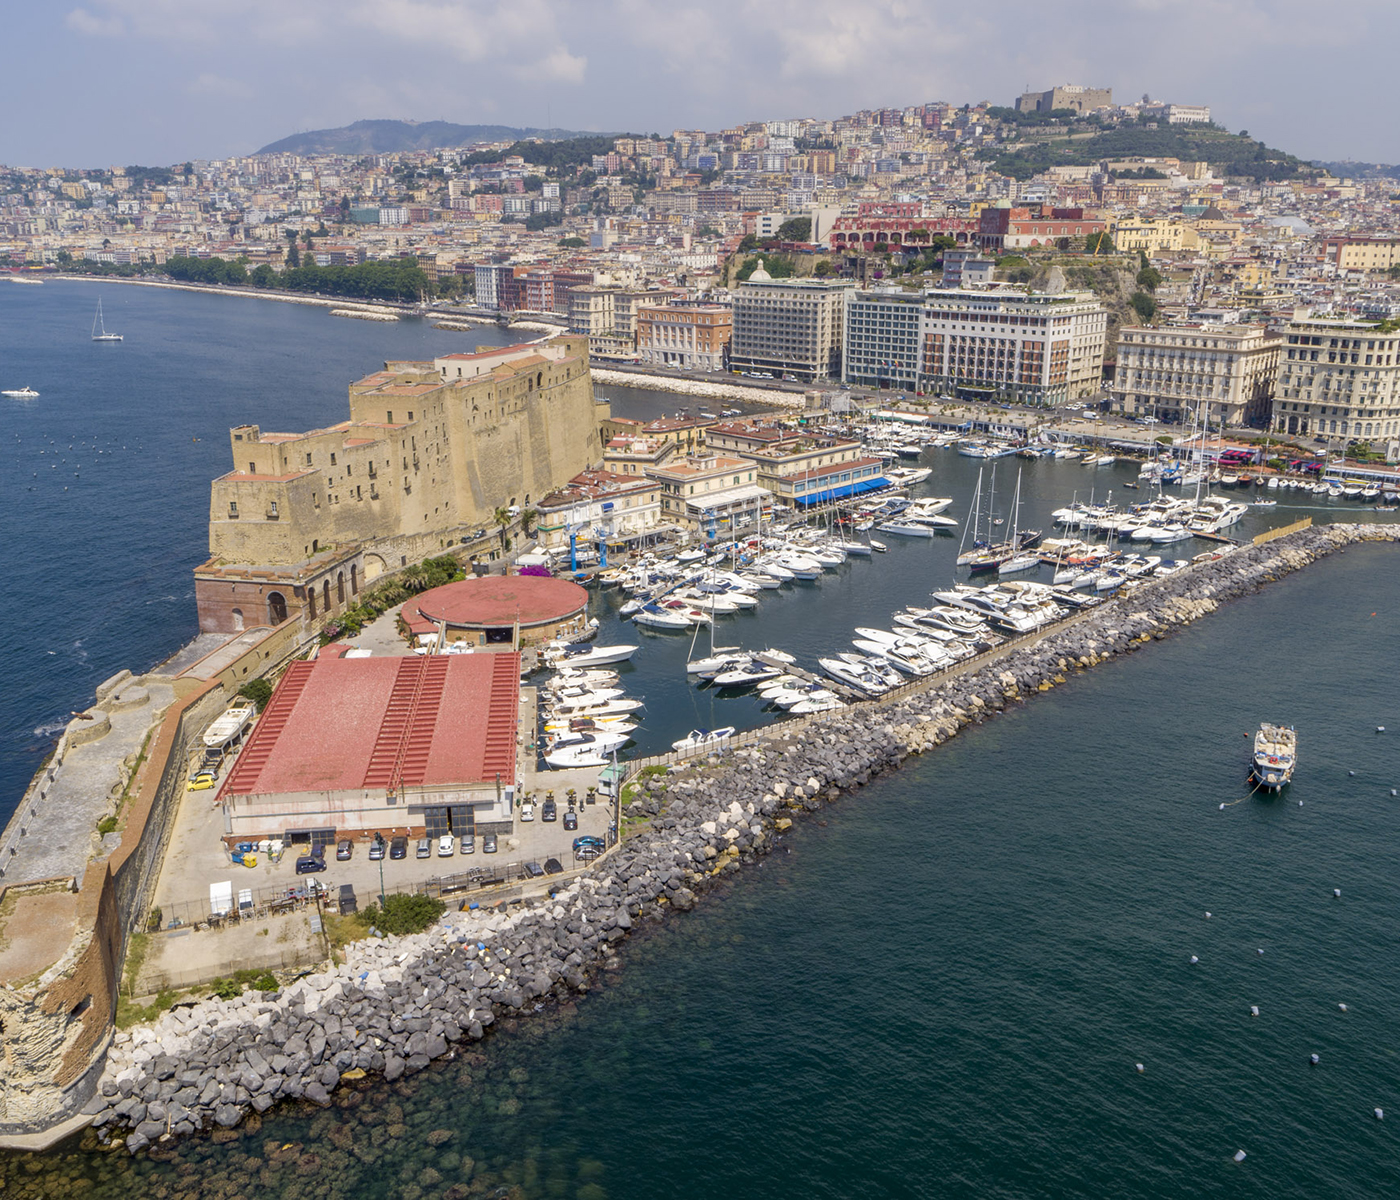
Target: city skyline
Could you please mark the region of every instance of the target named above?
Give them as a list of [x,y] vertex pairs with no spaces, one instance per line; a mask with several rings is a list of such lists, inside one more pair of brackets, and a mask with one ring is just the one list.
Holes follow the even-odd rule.
[[1072,25],[1053,12],[997,1],[972,8],[950,4],[754,4],[736,0],[699,7],[613,0],[575,7],[548,0],[434,2],[422,0],[340,5],[311,0],[290,7],[249,0],[192,10],[168,0],[86,0],[79,6],[18,12],[7,21],[17,44],[47,48],[11,65],[18,93],[45,100],[0,133],[0,162],[21,166],[154,164],[248,153],[299,130],[340,126],[365,117],[621,130],[719,129],[746,120],[815,116],[934,100],[1011,105],[1022,90],[1072,82],[1112,88],[1120,102],[1145,94],[1176,103],[1210,105],[1218,122],[1308,159],[1400,162],[1400,131],[1357,115],[1383,107],[1383,51],[1400,33],[1400,10],[1374,1],[1350,6],[1347,21],[1323,24],[1298,0],[1206,3],[1185,11],[1157,0],[1081,6]]

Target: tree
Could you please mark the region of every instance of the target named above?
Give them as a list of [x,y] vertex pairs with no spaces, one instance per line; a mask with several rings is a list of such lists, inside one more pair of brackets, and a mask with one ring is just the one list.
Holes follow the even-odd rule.
[[239,688],[238,696],[254,701],[258,713],[262,713],[273,693],[273,686],[269,681],[263,678],[256,678],[246,682]]
[[719,230],[714,226],[710,224],[705,224],[695,231],[695,236],[703,238],[713,238],[719,236]]
[[1143,324],[1150,322],[1155,314],[1157,306],[1155,300],[1145,292],[1136,291],[1129,298],[1129,304]]
[[421,932],[435,923],[447,909],[445,903],[423,894],[408,894],[398,893],[384,897],[383,906],[372,904],[356,915],[362,924],[376,928],[385,934],[404,935]]
[[829,260],[823,259],[816,263],[813,273],[816,278],[826,278],[834,274],[835,268]]
[[562,248],[575,249],[584,248],[587,244],[583,238],[571,236],[559,240],[558,245]]
[[806,242],[810,239],[812,221],[810,217],[795,217],[782,222],[777,231],[777,236],[780,241]]
[[740,253],[747,253],[757,249],[759,245],[758,238],[753,234],[747,234],[741,240],[737,248]]
[[493,514],[493,521],[498,527],[498,533],[501,541],[502,551],[506,546],[506,530],[510,523],[511,518],[508,509],[504,507],[497,507]]
[[1136,282],[1139,287],[1150,293],[1155,292],[1162,281],[1162,274],[1155,269],[1149,266],[1140,270],[1136,276]]
[[1104,232],[1087,235],[1085,242],[1085,251],[1095,255],[1102,254],[1111,254],[1115,252],[1115,246],[1110,236]]
[[295,234],[289,241],[289,246],[286,261],[289,267],[294,268],[300,268],[300,255],[295,238]]

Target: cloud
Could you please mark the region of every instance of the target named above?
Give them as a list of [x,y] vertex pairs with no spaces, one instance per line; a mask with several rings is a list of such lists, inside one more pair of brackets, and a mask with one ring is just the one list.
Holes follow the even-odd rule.
[[76,8],[68,13],[65,18],[65,26],[79,33],[90,36],[115,37],[125,33],[124,23],[117,17],[99,17],[82,8]]

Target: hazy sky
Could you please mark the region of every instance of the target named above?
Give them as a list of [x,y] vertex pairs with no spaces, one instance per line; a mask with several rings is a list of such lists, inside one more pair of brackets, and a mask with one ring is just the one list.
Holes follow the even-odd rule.
[[0,0],[7,98],[0,124],[0,162],[30,166],[156,165],[249,152],[289,134],[374,117],[666,133],[675,128],[717,129],[744,120],[840,115],[863,108],[938,100],[1010,104],[1019,91],[1066,82],[1113,86],[1115,99],[1152,98],[1211,105],[1217,121],[1305,157],[1400,162],[1400,131],[1389,90],[1400,32],[1400,0],[1354,0],[1326,5],[1298,0],[1081,0],[1069,4],[1019,0],[294,0]]

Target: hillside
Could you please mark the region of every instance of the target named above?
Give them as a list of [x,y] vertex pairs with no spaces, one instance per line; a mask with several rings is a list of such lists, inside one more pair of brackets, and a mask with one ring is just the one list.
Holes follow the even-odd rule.
[[1023,180],[1052,166],[1089,165],[1103,159],[1120,159],[1134,157],[1174,157],[1184,161],[1206,161],[1221,175],[1263,180],[1278,180],[1316,175],[1316,168],[1282,151],[1270,148],[1251,138],[1208,126],[1180,126],[1152,129],[1130,126],[1083,135],[1087,123],[1074,123],[1075,137],[1036,136],[1002,147],[989,147],[977,152],[979,158],[990,163],[993,170]]
[[389,153],[459,147],[478,143],[517,140],[529,137],[558,140],[587,135],[577,130],[518,128],[499,125],[462,125],[444,121],[415,122],[396,120],[362,120],[343,127],[298,133],[262,147],[256,154],[289,153],[298,155]]

